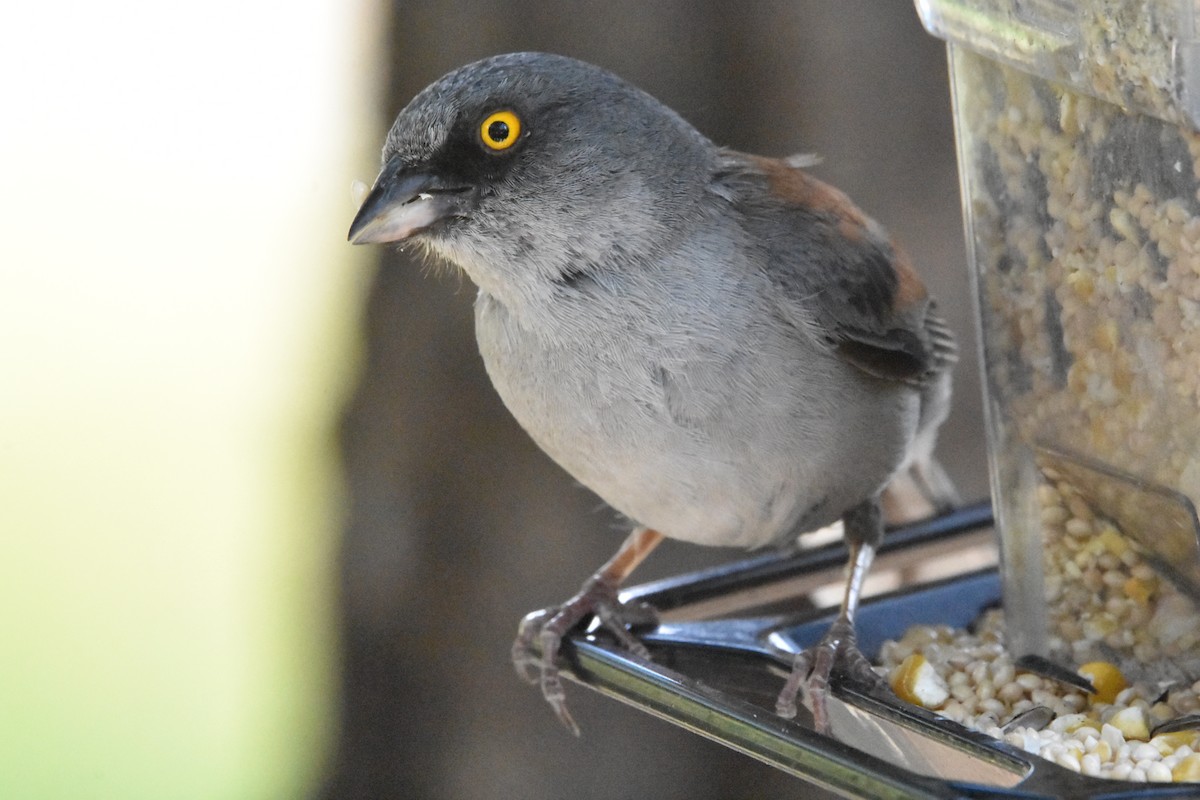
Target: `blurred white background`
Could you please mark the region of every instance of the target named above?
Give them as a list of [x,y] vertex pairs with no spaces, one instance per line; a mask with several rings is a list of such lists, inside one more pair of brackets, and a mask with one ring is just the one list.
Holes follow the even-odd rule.
[[256,798],[296,796],[308,788],[325,765],[331,732],[333,544],[339,522],[331,429],[354,364],[354,328],[365,265],[344,241],[351,174],[371,174],[374,164],[349,164],[351,154],[375,151],[365,140],[378,70],[378,9],[368,2],[227,0],[188,4],[112,0],[104,3],[11,3],[0,14],[0,533],[0,798]]

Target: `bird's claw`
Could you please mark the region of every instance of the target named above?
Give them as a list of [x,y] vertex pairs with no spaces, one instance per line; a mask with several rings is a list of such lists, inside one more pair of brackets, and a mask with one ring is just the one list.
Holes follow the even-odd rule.
[[823,734],[830,734],[830,722],[827,703],[830,684],[835,668],[839,674],[871,687],[887,689],[887,682],[874,671],[869,661],[858,648],[853,625],[849,620],[837,619],[819,643],[796,654],[790,674],[776,701],[776,714],[789,720],[797,715],[797,699],[800,689],[804,688],[807,701],[811,708],[814,729]]
[[629,630],[630,626],[652,625],[658,620],[654,609],[646,603],[622,603],[617,594],[617,587],[602,574],[596,574],[586,582],[579,593],[561,605],[533,612],[522,618],[512,650],[512,659],[518,675],[527,682],[540,685],[544,699],[549,703],[562,723],[577,737],[581,732],[567,708],[564,689],[558,669],[558,654],[565,635],[589,615],[595,615],[603,628],[613,635],[622,646],[640,658],[649,659],[649,651]]
[[554,608],[548,608],[530,612],[519,622],[517,637],[512,646],[512,660],[518,675],[525,682],[535,684],[539,682],[539,676],[536,670],[540,665],[541,661],[538,648],[533,647],[533,643],[549,618],[558,610]]

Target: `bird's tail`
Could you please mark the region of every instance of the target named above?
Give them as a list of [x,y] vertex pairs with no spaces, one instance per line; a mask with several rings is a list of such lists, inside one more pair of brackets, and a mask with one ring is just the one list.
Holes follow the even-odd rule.
[[921,409],[917,430],[905,460],[884,490],[881,499],[886,521],[890,525],[913,521],[950,510],[962,503],[952,480],[933,454],[937,440],[938,429],[948,415],[950,407],[950,371],[946,370],[924,388],[921,398]]

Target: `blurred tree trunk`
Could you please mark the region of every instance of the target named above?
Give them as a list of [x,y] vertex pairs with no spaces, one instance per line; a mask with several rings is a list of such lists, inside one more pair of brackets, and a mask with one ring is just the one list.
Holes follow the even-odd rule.
[[[417,264],[398,251],[381,251],[382,261],[364,318],[366,355],[359,385],[345,415],[342,444],[350,504],[342,556],[342,713],[340,746],[322,797],[328,800],[412,798],[814,797],[814,790],[763,765],[575,686],[567,691],[584,736],[577,741],[559,726],[535,689],[518,681],[507,658],[520,615],[568,597],[625,536],[610,513],[539,452],[512,420],[489,385],[476,350],[470,312],[475,288],[464,278]],[[840,185],[905,241],[972,355],[966,283],[942,46],[924,34],[909,3],[550,2],[513,0],[508,2],[397,3],[391,21],[390,89],[380,118],[388,121],[418,90],[457,65],[507,50],[550,50],[604,65],[661,98],[721,144],[774,155],[813,150],[826,158],[818,174]],[[958,370],[959,404],[942,450],[969,497],[986,486],[973,366]],[[669,545],[644,570],[649,577],[736,555]]]

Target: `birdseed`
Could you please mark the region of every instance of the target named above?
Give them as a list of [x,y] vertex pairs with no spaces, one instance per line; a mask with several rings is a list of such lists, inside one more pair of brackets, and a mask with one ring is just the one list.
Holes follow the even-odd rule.
[[[1019,670],[1004,643],[1004,616],[999,610],[986,611],[971,631],[941,626],[913,626],[898,640],[886,641],[880,651],[878,668],[902,699],[922,705],[941,716],[1087,776],[1149,782],[1200,781],[1200,729],[1153,734],[1155,727],[1195,712],[1200,706],[1200,681],[1165,686],[1143,682],[1128,684],[1107,701],[1099,684],[1095,696],[1043,676]],[[1026,726],[1005,727],[1012,719],[1038,706],[1052,710],[1054,719],[1042,729]],[[1124,677],[1113,663],[1091,663],[1092,675],[1103,671],[1106,681],[1124,683]]]
[[[957,122],[984,347],[997,509],[1003,531],[1008,640],[1014,651],[1043,653],[1062,665],[1109,664],[1129,683],[1117,698],[1140,687],[1149,698],[1161,692],[1146,687],[1189,684],[1200,676],[1200,564],[1194,503],[1200,499],[1200,135],[1168,111],[1178,94],[1169,27],[1175,3],[1160,0],[1139,4],[1102,1],[1082,4],[1081,39],[1086,54],[1070,77],[1112,103],[956,48],[953,60]],[[994,681],[982,687],[989,706],[970,713],[1010,714],[1018,689]],[[1027,702],[1039,691],[1063,704],[1062,713],[1083,713],[1098,701],[1019,684]],[[1098,766],[1087,749],[1051,752],[1081,771]],[[1160,780],[1164,772],[1139,759],[1131,763],[1126,779]],[[968,697],[977,703],[973,676],[967,687],[949,682],[951,713]],[[1136,5],[1154,25],[1122,24],[1122,10]],[[1183,693],[1172,702],[1195,705],[1195,694]],[[1135,112],[1142,107],[1173,121]]]

